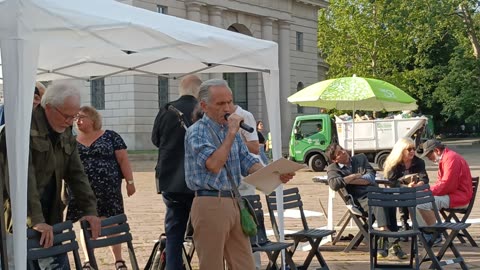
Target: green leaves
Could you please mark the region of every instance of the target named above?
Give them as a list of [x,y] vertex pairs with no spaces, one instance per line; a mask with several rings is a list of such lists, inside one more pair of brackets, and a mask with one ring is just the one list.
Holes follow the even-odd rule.
[[480,113],[480,67],[477,53],[480,49],[477,35],[480,33],[480,22],[478,12],[478,0],[440,0],[434,1],[416,0],[404,1],[382,0],[331,0],[329,8],[319,11],[318,45],[322,56],[329,66],[328,78],[357,75],[385,80],[399,87],[418,100],[419,108],[422,112],[434,114],[434,118],[450,125],[457,125],[463,123],[477,123]]

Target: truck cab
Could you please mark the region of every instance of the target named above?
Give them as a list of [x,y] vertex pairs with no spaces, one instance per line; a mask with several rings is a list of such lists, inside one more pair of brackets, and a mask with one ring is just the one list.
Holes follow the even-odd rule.
[[328,114],[322,114],[318,115],[311,115],[299,116],[296,118],[292,129],[289,146],[289,158],[294,161],[308,164],[313,171],[323,171],[327,163],[327,159],[324,153],[325,150],[332,141],[332,121]]

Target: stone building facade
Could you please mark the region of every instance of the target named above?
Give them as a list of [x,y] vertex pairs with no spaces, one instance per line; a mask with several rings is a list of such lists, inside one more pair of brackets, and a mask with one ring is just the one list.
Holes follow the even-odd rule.
[[[292,122],[297,114],[318,112],[317,108],[303,109],[287,102],[287,97],[300,89],[325,78],[326,66],[318,57],[317,42],[317,11],[328,4],[325,0],[177,0],[129,0],[120,2],[149,10],[195,21],[238,32],[257,38],[276,41],[279,45],[280,87],[282,138],[282,145],[287,148]],[[178,80],[142,75],[116,76],[90,82],[76,81],[79,87],[84,88],[82,100],[83,104],[94,105],[102,113],[104,129],[113,129],[122,135],[131,150],[154,149],[150,139],[153,122],[160,106],[178,98]],[[264,96],[260,73],[225,73],[223,74],[203,74],[201,79],[217,78],[222,77],[228,81],[234,93],[235,103],[252,112],[256,119],[264,121],[268,131],[268,116],[265,108],[269,98]]]

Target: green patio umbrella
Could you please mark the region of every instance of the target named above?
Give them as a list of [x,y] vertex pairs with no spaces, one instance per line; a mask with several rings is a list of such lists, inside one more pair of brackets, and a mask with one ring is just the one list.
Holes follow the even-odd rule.
[[[384,110],[389,111],[412,110],[417,109],[416,100],[411,97],[399,88],[387,82],[378,79],[357,77],[355,76],[332,79],[319,82],[307,87],[287,98],[289,102],[302,106],[317,107],[329,109],[348,110],[353,110],[352,119],[355,115],[355,110],[379,111]],[[352,145],[354,140],[354,129],[352,129]],[[354,154],[354,150],[352,146],[352,154]]]
[[365,78],[353,76],[326,80],[311,85],[288,97],[288,101],[301,106],[320,107],[329,109],[348,110],[360,110],[379,111],[384,110],[389,111],[412,110],[417,109],[416,100],[397,87],[387,82],[381,80],[370,78]]

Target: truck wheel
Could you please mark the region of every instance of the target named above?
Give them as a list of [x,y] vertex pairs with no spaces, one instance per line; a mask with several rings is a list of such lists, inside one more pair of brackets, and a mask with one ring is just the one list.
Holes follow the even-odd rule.
[[311,170],[316,172],[320,172],[324,170],[326,165],[326,161],[325,160],[321,154],[314,154],[316,155],[311,156],[308,163]]
[[377,165],[378,165],[380,171],[382,171],[384,168],[384,164],[386,160],[387,156],[388,158],[389,153],[385,153],[383,154],[379,157],[378,157],[377,161]]

